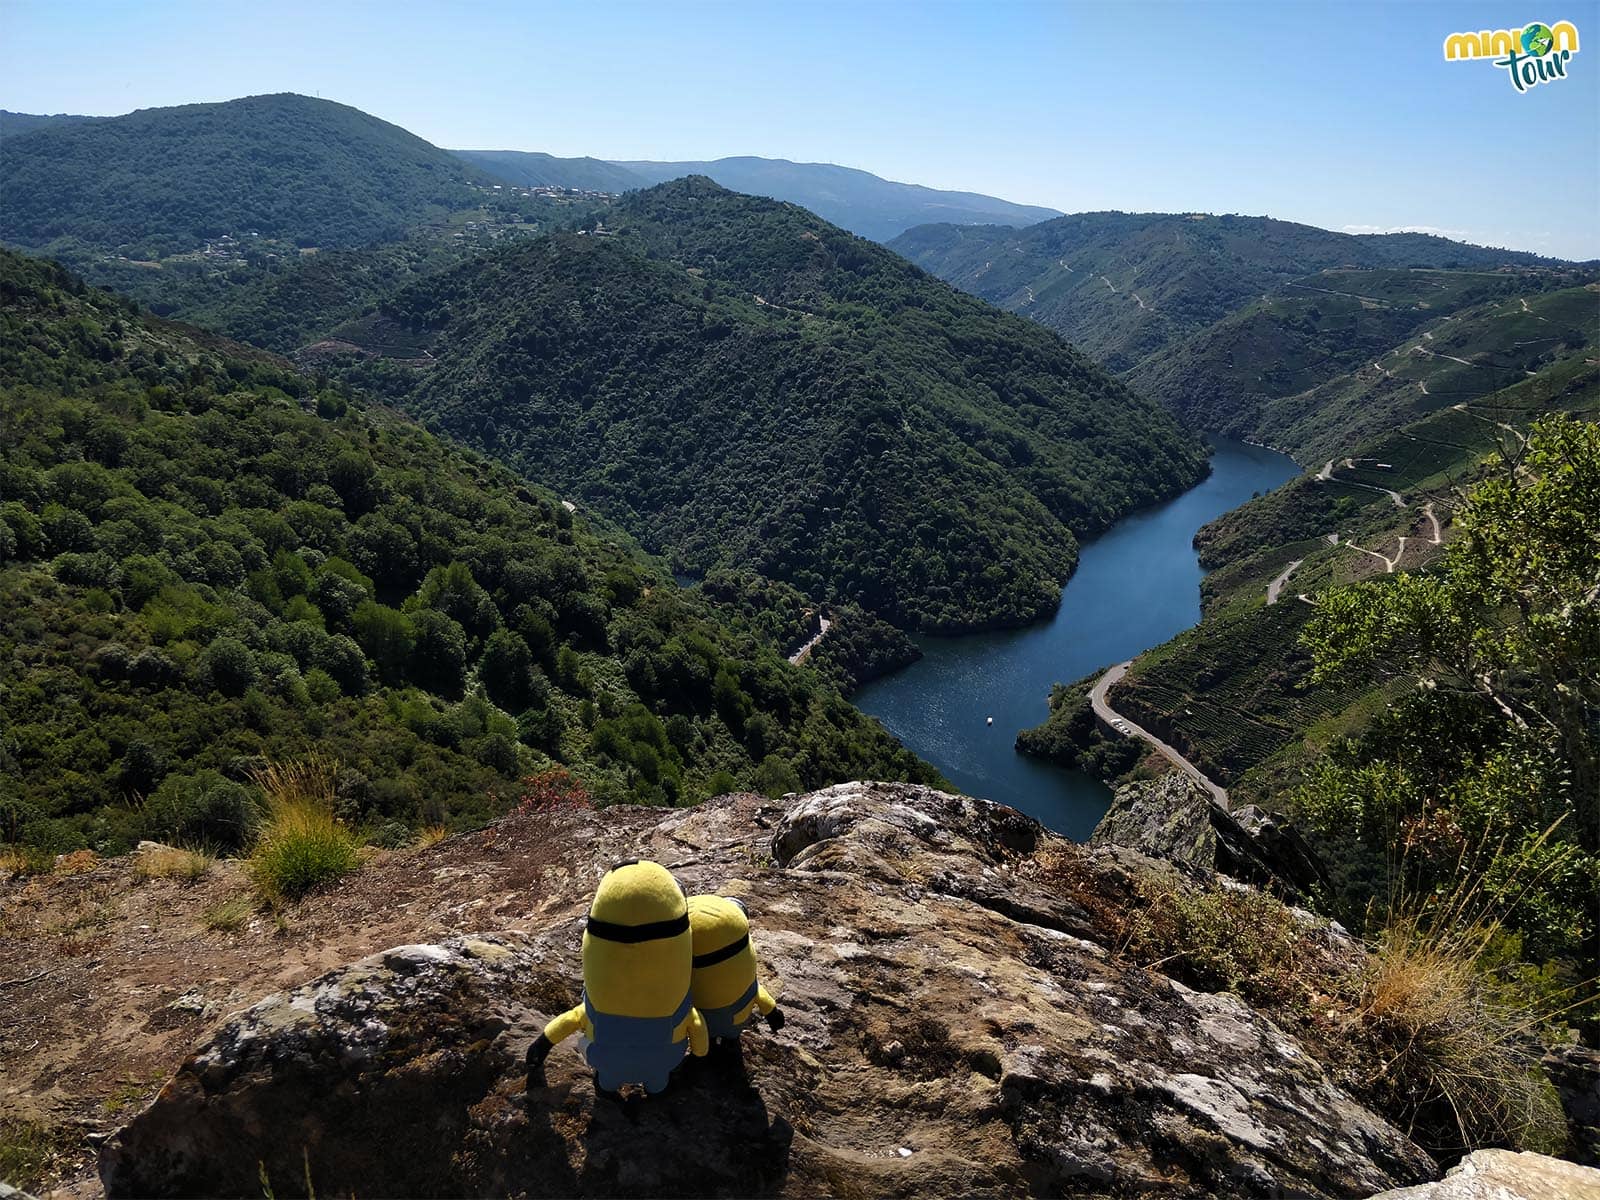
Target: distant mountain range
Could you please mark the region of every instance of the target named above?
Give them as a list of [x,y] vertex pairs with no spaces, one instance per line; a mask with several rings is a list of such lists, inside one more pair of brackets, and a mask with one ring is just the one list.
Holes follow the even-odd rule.
[[[1262,217],[1104,212],[1063,216],[989,197],[899,184],[850,168],[748,157],[694,163],[620,162],[509,151],[447,151],[355,109],[298,95],[274,95],[97,118],[0,113],[0,241],[53,257],[158,309],[284,352],[317,340],[414,282],[513,240],[592,226],[610,199],[526,196],[526,187],[626,195],[695,172],[737,191],[785,201],[877,241],[965,291],[1048,327],[1196,428],[1270,441],[1304,457],[1337,449],[1389,419],[1426,412],[1432,393],[1385,390],[1375,365],[1443,316],[1470,312],[1497,297],[1578,287],[1596,277],[1595,269],[1418,234],[1350,235]],[[1531,345],[1501,346],[1493,325],[1473,319],[1452,330],[1463,371],[1535,370],[1581,341],[1545,330]],[[745,292],[776,300],[767,284],[744,282]],[[667,257],[681,257],[677,240],[659,239]],[[616,219],[636,211],[623,200]]]
[[1026,315],[1057,331],[1116,370],[1125,370],[1166,345],[1220,320],[1280,285],[1318,271],[1341,267],[1493,268],[1508,264],[1536,265],[1547,261],[1533,254],[1472,246],[1424,234],[1351,235],[1269,218],[1228,215],[1099,212],[1075,214],[1018,229],[939,224],[915,228],[890,242],[891,248],[942,278],[998,306]]
[[696,574],[721,566],[747,566],[813,594],[852,600],[906,628],[953,629],[1022,623],[1054,608],[1081,537],[1201,476],[1204,456],[1166,413],[1122,386],[1051,333],[954,291],[890,252],[793,205],[738,194],[696,176],[628,194],[604,213],[604,229],[539,238],[418,280],[308,353],[312,361],[380,390],[441,429],[607,513],[679,568]]
[[930,222],[1024,226],[1062,215],[1055,209],[1016,204],[983,194],[943,190],[886,180],[862,170],[835,165],[746,156],[687,162],[624,161],[611,162],[590,158],[557,158],[543,153],[462,150],[453,153],[510,184],[622,192],[692,175],[704,175],[728,189],[798,204],[858,235],[885,242],[914,226]]
[[[1423,327],[1501,296],[1567,288],[1596,278],[1595,270],[1522,252],[1473,246],[1423,234],[1349,235],[1262,217],[1105,212],[1077,214],[1019,229],[941,224],[918,227],[889,242],[892,249],[974,295],[1052,328],[1197,428],[1266,441],[1304,457],[1331,452],[1377,432],[1388,420],[1414,418],[1447,401],[1418,389],[1387,389],[1375,361],[1397,352]],[[1464,336],[1472,324],[1450,327],[1454,355],[1482,378],[1512,379],[1503,367],[1515,359],[1515,378],[1584,342],[1554,327],[1529,346],[1504,346],[1486,327],[1479,341]]]
[[619,193],[646,186],[644,178],[626,167],[594,158],[561,158],[539,152],[456,150],[451,153],[489,174],[502,183],[523,187],[546,187]]

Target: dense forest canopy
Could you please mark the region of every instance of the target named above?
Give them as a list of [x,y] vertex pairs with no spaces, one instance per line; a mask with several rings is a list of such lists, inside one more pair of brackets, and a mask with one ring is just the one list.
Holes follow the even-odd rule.
[[1054,608],[1080,537],[1197,479],[1205,467],[1202,452],[1163,412],[1117,383],[1051,333],[959,294],[899,258],[792,205],[730,193],[701,178],[631,193],[604,215],[604,229],[529,242],[412,284],[335,338],[384,354],[353,372],[435,424],[618,519],[648,545],[694,573],[737,563],[789,581],[809,595],[856,602],[904,626],[949,629],[1026,621]]
[[144,260],[193,249],[221,236],[278,238],[303,247],[349,246],[402,237],[416,223],[439,212],[470,206],[478,197],[473,185],[493,183],[477,169],[400,128],[352,108],[291,93],[250,97],[221,103],[141,110],[121,117],[83,121],[54,121],[5,141],[5,163],[0,175],[0,239],[26,249],[53,251],[62,239]]
[[513,801],[521,775],[560,763],[574,770],[598,799],[677,804],[740,787],[779,792],[858,777],[933,780],[937,775],[809,671],[788,665],[773,635],[699,593],[681,589],[614,532],[480,458],[271,358],[147,316],[52,265],[0,251],[0,729],[0,837],[45,851],[125,849],[141,836],[236,847],[247,842],[254,805],[245,781],[253,765],[315,750],[340,764],[341,815],[389,837],[420,821],[477,822]]

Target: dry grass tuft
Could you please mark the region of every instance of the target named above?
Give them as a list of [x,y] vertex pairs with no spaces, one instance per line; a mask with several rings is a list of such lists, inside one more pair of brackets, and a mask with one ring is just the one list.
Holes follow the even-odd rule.
[[1496,977],[1487,965],[1503,929],[1501,915],[1540,880],[1536,878],[1488,885],[1482,863],[1490,859],[1480,847],[1464,855],[1454,893],[1396,897],[1356,991],[1354,1029],[1380,1062],[1369,1084],[1391,1109],[1409,1117],[1430,1149],[1447,1159],[1480,1147],[1501,1146],[1558,1153],[1565,1140],[1565,1120],[1558,1097],[1540,1067],[1542,1035],[1558,1028],[1562,1015],[1595,1001],[1595,979],[1553,995],[1533,996]]
[[419,830],[413,844],[414,849],[425,849],[438,844],[449,836],[449,829],[444,824],[432,824]]
[[202,917],[202,921],[206,928],[218,932],[235,932],[243,928],[248,921],[254,908],[252,900],[246,895],[238,895],[229,898],[207,910]]
[[31,847],[21,846],[7,846],[0,849],[0,875],[39,875],[52,873],[55,868],[55,856]]
[[257,893],[270,904],[296,900],[358,868],[362,855],[361,839],[334,815],[336,769],[324,760],[313,757],[304,761],[274,764],[255,774],[255,781],[265,796],[268,814],[247,866]]
[[208,851],[167,847],[141,855],[134,867],[134,876],[140,880],[163,879],[175,879],[187,883],[196,883],[208,874],[215,862],[215,856]]

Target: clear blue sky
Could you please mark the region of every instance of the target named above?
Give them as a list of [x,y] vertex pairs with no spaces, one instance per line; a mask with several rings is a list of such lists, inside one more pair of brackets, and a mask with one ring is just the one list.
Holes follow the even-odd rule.
[[[1576,257],[1600,257],[1600,1],[1563,0],[1552,9],[1528,3],[1036,3],[855,0],[850,3],[413,3],[0,0],[0,108],[98,114],[284,90],[319,95],[359,107],[447,147],[526,149],[610,158],[697,159],[744,153],[855,165],[894,179],[979,191],[1063,209],[1196,210],[1270,215],[1340,229],[1426,228],[1469,240]],[[1485,63],[1445,63],[1440,46],[1447,32],[1572,20],[1583,39],[1567,79],[1516,94],[1503,71]]]

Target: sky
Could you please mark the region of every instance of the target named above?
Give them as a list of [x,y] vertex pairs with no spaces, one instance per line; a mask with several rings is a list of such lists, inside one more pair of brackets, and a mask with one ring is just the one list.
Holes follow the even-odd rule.
[[[540,150],[563,156],[679,160],[750,154],[857,166],[891,179],[980,192],[1067,211],[1206,211],[1265,215],[1358,233],[1417,228],[1471,241],[1575,258],[1600,258],[1600,0],[1523,3],[1386,3],[1120,3],[922,0],[575,4],[194,0],[0,0],[0,109],[111,115],[142,108],[291,90],[351,104],[448,148]],[[1571,20],[1582,39],[1566,78],[1517,93],[1504,70],[1485,62],[1445,62],[1441,46],[1447,33]]]

